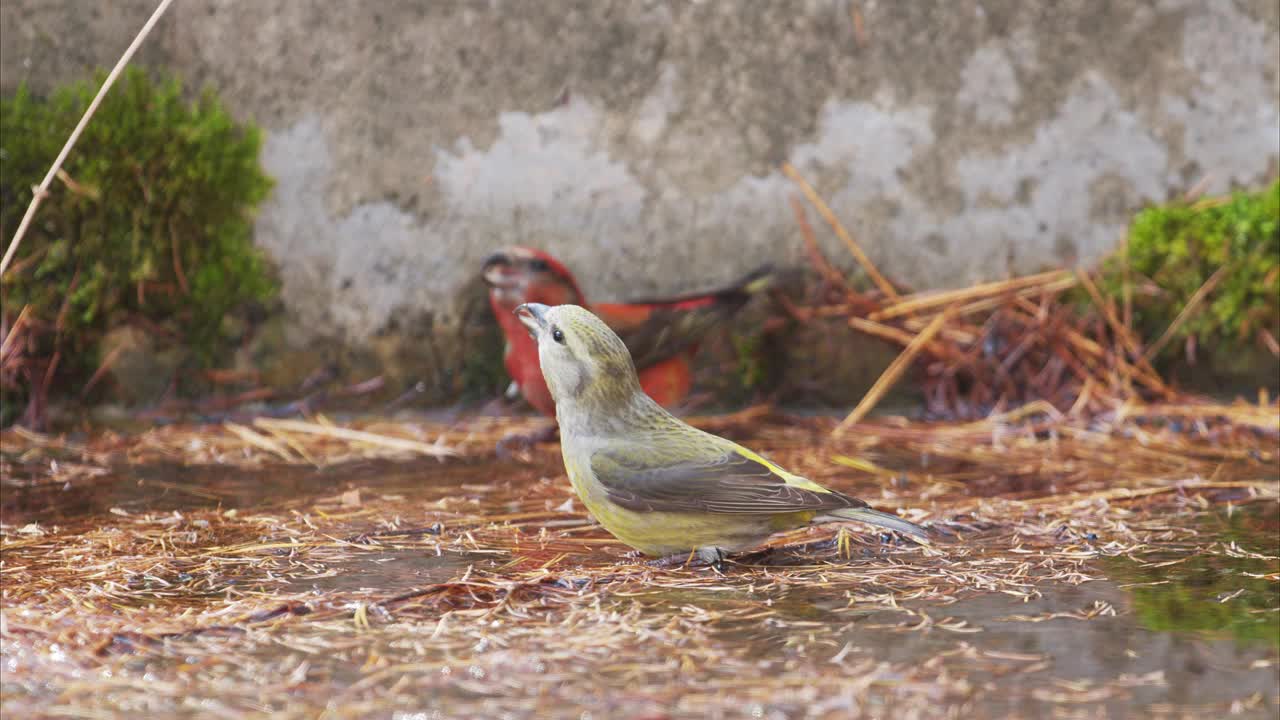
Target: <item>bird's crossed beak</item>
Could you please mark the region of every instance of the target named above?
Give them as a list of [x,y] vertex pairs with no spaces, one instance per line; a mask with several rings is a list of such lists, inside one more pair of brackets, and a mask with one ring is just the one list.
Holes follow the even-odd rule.
[[539,334],[546,326],[546,312],[550,309],[547,305],[536,303],[526,303],[519,306],[513,311],[533,338],[537,339]]
[[487,284],[494,288],[511,288],[519,282],[519,275],[510,256],[502,251],[491,254],[484,262],[482,268],[482,277]]

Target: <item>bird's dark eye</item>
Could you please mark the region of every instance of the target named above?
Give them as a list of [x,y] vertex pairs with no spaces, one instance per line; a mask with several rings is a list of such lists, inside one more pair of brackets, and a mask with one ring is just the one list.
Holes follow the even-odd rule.
[[565,344],[565,337],[562,331],[558,328],[552,328],[552,337],[554,341],[560,344]]
[[533,270],[539,272],[544,272],[549,270],[550,266],[545,260],[536,258],[529,261],[529,267]]

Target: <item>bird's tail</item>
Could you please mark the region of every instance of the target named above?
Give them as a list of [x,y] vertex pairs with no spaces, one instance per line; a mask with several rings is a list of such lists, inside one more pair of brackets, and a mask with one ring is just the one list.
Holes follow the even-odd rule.
[[775,277],[772,265],[766,264],[750,272],[735,282],[716,290],[704,292],[703,296],[721,308],[733,312],[743,306],[754,296],[769,290],[775,283]]
[[729,290],[749,295],[753,295],[767,290],[774,285],[775,278],[772,265],[765,264],[749,273],[732,286]]
[[865,507],[835,509],[825,513],[823,519],[832,520],[852,520],[896,531],[909,536],[923,544],[932,544],[928,531],[924,528],[892,514],[882,512]]

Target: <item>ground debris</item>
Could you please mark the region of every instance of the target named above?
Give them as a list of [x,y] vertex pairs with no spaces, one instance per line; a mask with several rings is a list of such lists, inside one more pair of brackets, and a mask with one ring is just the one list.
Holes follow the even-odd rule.
[[[836,439],[833,418],[792,417],[771,409],[693,421],[747,441],[790,469],[933,528],[942,541],[927,548],[856,525],[819,527],[777,537],[761,550],[733,558],[723,568],[653,568],[611,539],[573,502],[555,446],[534,448],[527,463],[492,459],[495,440],[531,421],[480,418],[452,423],[355,421],[346,433],[255,429],[268,443],[222,426],[172,426],[134,436],[104,435],[69,443],[50,435],[5,435],[6,490],[0,532],[5,706],[38,714],[276,715],[349,717],[439,711],[446,717],[716,716],[801,717],[967,714],[1077,712],[1141,701],[1167,716],[1273,711],[1276,699],[1251,689],[1191,706],[1170,700],[1174,681],[1142,651],[1113,677],[1059,676],[1067,660],[1050,643],[1031,651],[1002,641],[1011,628],[1103,627],[1134,618],[1129,593],[1152,592],[1194,563],[1244,568],[1215,588],[1214,603],[1232,609],[1280,581],[1278,553],[1202,528],[1205,517],[1275,517],[1279,495],[1275,444],[1232,419],[1255,412],[1238,404],[1205,409],[1219,421],[1213,438],[1140,422],[1149,410],[1133,406],[1106,418],[1003,416],[957,425],[875,417]],[[80,485],[99,492],[144,481],[146,491],[69,509],[39,509],[32,496],[67,497]],[[1277,653],[1265,645],[1261,653],[1219,663],[1243,678],[1269,677]],[[368,442],[363,432],[452,450],[445,462],[400,443]],[[1270,609],[1248,605],[1248,622],[1274,622],[1280,610],[1272,600]],[[53,458],[96,472],[53,478]],[[1125,565],[1125,588],[1111,586],[1112,562]],[[172,468],[157,478],[143,470]]]

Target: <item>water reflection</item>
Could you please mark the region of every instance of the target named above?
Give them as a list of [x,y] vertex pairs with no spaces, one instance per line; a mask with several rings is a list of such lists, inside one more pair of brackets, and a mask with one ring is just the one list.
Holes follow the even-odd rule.
[[1280,507],[1270,504],[1223,514],[1208,515],[1200,524],[1199,530],[1212,536],[1224,546],[1222,554],[1189,556],[1169,551],[1155,552],[1138,559],[1122,557],[1108,559],[1105,566],[1109,575],[1125,583],[1129,590],[1135,614],[1142,626],[1151,630],[1171,632],[1199,632],[1232,637],[1240,643],[1263,643],[1280,648],[1280,560]]
[[258,468],[239,468],[234,466],[161,464],[131,465],[101,476],[79,478],[62,483],[24,483],[22,477],[5,478],[5,489],[0,495],[0,520],[8,524],[43,523],[82,520],[121,511],[129,514],[218,508],[227,509],[246,507],[286,507],[327,497],[352,489],[384,494],[404,494],[430,501],[457,492],[459,488],[493,481],[495,477],[518,479],[520,475],[536,475],[533,470],[495,464],[475,465],[456,463],[446,466],[432,460],[409,462],[367,461],[320,468],[293,465]]

